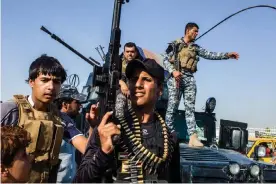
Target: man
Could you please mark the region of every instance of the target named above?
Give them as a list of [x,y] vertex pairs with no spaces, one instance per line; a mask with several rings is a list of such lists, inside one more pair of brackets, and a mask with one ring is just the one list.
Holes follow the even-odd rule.
[[[81,106],[82,108],[81,103],[85,102],[86,100],[86,95],[79,93],[76,87],[69,85],[62,85],[60,92],[55,100],[55,103],[59,110],[67,115],[74,120],[75,120],[79,113]],[[77,167],[76,160],[75,148],[64,140],[62,140],[61,148],[60,149],[59,158],[61,161],[58,171],[57,179],[57,183],[72,183],[72,180],[75,175]],[[84,135],[80,135],[78,136],[82,136]]]
[[[131,104],[132,108],[124,109],[124,116],[120,118],[120,126],[108,121],[111,116],[111,112],[106,113],[100,124],[94,131],[90,139],[82,161],[75,177],[74,182],[112,182],[113,179],[120,183],[127,182],[154,182],[158,181],[165,182],[180,182],[180,170],[179,166],[180,162],[179,152],[179,148],[172,138],[164,121],[160,115],[155,112],[155,104],[162,93],[162,85],[164,78],[164,69],[152,59],[146,59],[143,63],[139,60],[134,60],[129,63],[126,68],[126,76],[128,80]],[[111,137],[115,135],[120,135],[122,142],[118,145],[113,145]]]
[[116,104],[118,109],[120,109],[122,110],[118,110],[116,113],[117,116],[121,116],[120,112],[123,112],[123,109],[127,108],[127,98],[129,95],[129,90],[127,84],[126,85],[127,81],[125,74],[126,68],[130,61],[131,61],[134,59],[138,59],[143,60],[143,58],[140,53],[136,44],[132,42],[129,42],[124,45],[124,51],[122,55],[121,54],[122,66],[122,76],[120,81],[119,79],[120,91],[117,92]]
[[1,126],[10,125],[14,126],[18,125],[28,131],[31,135],[32,139],[31,143],[27,148],[27,152],[35,157],[35,161],[32,165],[32,169],[29,182],[39,183],[40,182],[55,182],[58,165],[58,156],[62,139],[63,138],[81,152],[84,153],[86,148],[87,140],[84,136],[77,136],[83,134],[78,130],[77,130],[72,119],[64,113],[59,112],[55,105],[52,103],[58,93],[59,93],[61,84],[66,80],[66,72],[58,60],[53,57],[43,55],[30,64],[28,82],[31,88],[32,92],[31,96],[15,95],[13,101],[1,103]]
[[167,82],[169,95],[167,112],[166,113],[166,122],[172,132],[176,131],[173,124],[182,94],[184,95],[185,117],[188,130],[188,133],[190,137],[189,146],[202,147],[203,145],[198,139],[196,131],[196,123],[194,113],[195,109],[196,91],[196,82],[193,75],[197,70],[197,64],[199,60],[199,57],[212,60],[233,59],[238,59],[239,57],[238,53],[234,52],[226,53],[222,53],[210,52],[204,49],[198,45],[194,43],[198,33],[199,28],[197,24],[193,23],[188,23],[185,28],[185,35],[180,39],[176,40],[169,44],[165,54],[164,61],[164,67],[171,75]]
[[121,92],[125,95],[129,95],[129,91],[127,86],[126,81],[125,73],[126,67],[129,62],[130,61],[134,59],[138,59],[142,60],[142,58],[135,43],[131,42],[129,42],[124,45],[124,51],[122,57],[121,55],[122,61],[122,78],[119,82],[121,88]]
[[1,127],[1,183],[26,183],[29,179],[31,169],[32,157],[26,153],[26,148],[29,144],[31,140],[30,134],[24,129],[17,126],[14,127],[10,126]]

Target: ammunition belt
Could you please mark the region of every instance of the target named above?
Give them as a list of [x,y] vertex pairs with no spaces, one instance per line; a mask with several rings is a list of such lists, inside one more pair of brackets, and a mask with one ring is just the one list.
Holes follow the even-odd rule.
[[[164,142],[164,148],[162,157],[160,157],[150,151],[144,146],[142,145],[141,138],[141,127],[138,119],[135,113],[132,108],[129,108],[129,112],[133,121],[133,130],[130,128],[125,117],[123,116],[119,118],[122,128],[125,132],[131,146],[130,152],[128,155],[128,163],[127,169],[130,171],[131,175],[130,177],[125,177],[124,180],[130,180],[133,182],[143,182],[144,178],[143,177],[142,170],[149,170],[148,174],[156,174],[157,170],[160,166],[167,167],[170,162],[171,156],[172,151],[173,153],[173,147],[172,142],[169,136],[169,133],[164,120],[156,111],[155,114],[158,118],[160,122],[162,127],[162,131]],[[127,153],[128,147],[122,141],[122,147]]]

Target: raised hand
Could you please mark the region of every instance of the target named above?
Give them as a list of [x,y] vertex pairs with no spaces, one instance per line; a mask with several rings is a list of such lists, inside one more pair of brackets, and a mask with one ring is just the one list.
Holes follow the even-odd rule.
[[239,56],[240,55],[236,52],[232,52],[228,53],[228,56],[229,58],[238,60]]
[[172,73],[174,78],[178,81],[180,81],[182,76],[182,73],[178,71],[173,71],[173,73]]
[[99,120],[98,118],[99,112],[98,114],[99,108],[99,103],[95,104],[92,104],[90,108],[90,111],[86,113],[85,117],[86,119],[89,123],[91,127],[94,127],[99,124]]

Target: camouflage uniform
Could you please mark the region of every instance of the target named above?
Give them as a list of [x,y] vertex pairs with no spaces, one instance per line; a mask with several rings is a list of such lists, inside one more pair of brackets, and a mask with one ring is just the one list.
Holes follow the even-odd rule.
[[[116,95],[117,93],[116,98],[116,104],[115,102],[116,107],[116,111],[115,113],[117,117],[119,117],[123,116],[123,113],[124,111],[127,107],[127,100],[128,100],[126,96],[120,91],[122,90],[117,90]],[[124,57],[122,57],[122,73],[121,80],[123,80],[126,84],[127,82],[127,78],[126,80],[125,72],[127,64],[127,63]]]
[[[128,98],[120,91],[122,90],[117,90],[116,94],[116,111],[115,113],[117,117],[119,117],[123,116],[123,111],[129,107],[126,105],[130,104],[130,102]],[[128,63],[127,62],[122,53],[121,57],[122,63],[122,67],[121,80],[123,80],[127,85],[127,79],[125,75],[125,71]],[[136,58],[136,59],[143,60],[144,58],[140,50],[138,48],[138,54]]]
[[[164,66],[167,71],[171,74],[167,82],[168,86],[168,95],[169,93],[168,102],[168,107],[166,113],[166,122],[171,131],[176,131],[173,124],[182,94],[184,98],[185,114],[186,122],[188,130],[188,134],[191,135],[195,132],[195,128],[196,123],[194,114],[195,108],[196,92],[197,88],[193,73],[197,71],[196,65],[199,60],[199,57],[202,57],[206,59],[212,60],[216,60],[229,59],[227,55],[228,53],[209,52],[198,45],[194,43],[187,44],[183,41],[183,37],[170,43],[169,46],[164,55]],[[195,56],[195,70],[191,71],[192,70],[186,68],[180,67],[180,70],[183,75],[180,82],[179,87],[177,87],[175,79],[172,74],[173,71],[176,71],[176,68],[174,67],[174,63],[170,62],[170,61],[175,55],[181,51],[181,48],[176,50],[168,48],[174,44],[182,44],[183,47],[190,47],[190,46],[194,48]],[[175,59],[178,60],[179,58]]]

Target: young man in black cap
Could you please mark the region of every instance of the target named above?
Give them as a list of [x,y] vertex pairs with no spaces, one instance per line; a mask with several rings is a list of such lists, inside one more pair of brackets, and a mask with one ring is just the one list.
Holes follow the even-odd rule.
[[[155,110],[155,104],[162,93],[162,84],[164,80],[164,69],[155,62],[157,61],[150,59],[144,61],[136,60],[131,61],[127,66],[126,71],[126,75],[130,92],[131,105],[129,109],[125,109],[124,116],[119,118],[120,124],[116,125],[108,120],[111,116],[111,112],[106,113],[98,127],[94,129],[94,131],[88,143],[86,152],[75,177],[74,182],[114,182],[115,179],[118,182],[152,182],[156,181],[167,182],[180,182],[180,170],[179,165],[180,163],[179,150],[178,146],[173,139],[163,119]],[[116,135],[120,135],[121,141],[117,146],[112,143],[112,136]]]

